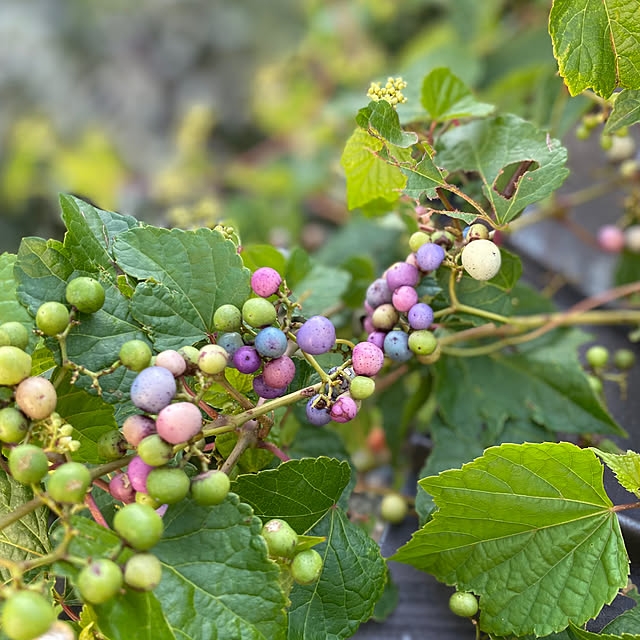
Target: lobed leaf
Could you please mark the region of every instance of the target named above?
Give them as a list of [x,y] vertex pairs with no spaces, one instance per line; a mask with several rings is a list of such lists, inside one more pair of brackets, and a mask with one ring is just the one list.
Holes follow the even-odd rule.
[[633,451],[629,450],[624,454],[616,454],[602,451],[592,446],[592,449],[605,463],[613,472],[621,486],[631,493],[640,497],[640,454]]
[[487,632],[498,635],[545,635],[563,630],[570,622],[580,625],[596,615],[605,603],[610,603],[627,581],[628,560],[616,515],[603,487],[603,468],[593,452],[568,443],[507,444],[487,449],[483,456],[463,466],[420,481],[420,485],[433,496],[438,508],[431,521],[391,558],[431,573],[444,582],[480,595],[480,626]]
[[[404,194],[417,200],[424,194],[431,200],[437,197],[436,188],[444,186],[447,184],[442,173],[435,165],[433,161],[433,150],[427,146],[427,151],[421,160],[414,166],[402,167],[402,172],[407,178],[406,186],[403,191]],[[474,220],[478,216],[474,214],[466,214]],[[461,217],[460,212],[451,212],[459,215],[455,215],[452,217]]]

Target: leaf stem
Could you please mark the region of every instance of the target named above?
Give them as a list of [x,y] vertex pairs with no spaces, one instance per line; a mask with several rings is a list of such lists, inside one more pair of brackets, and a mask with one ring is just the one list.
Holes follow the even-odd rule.
[[271,442],[261,440],[257,442],[257,448],[265,449],[271,452],[282,461],[286,462],[292,459],[289,456],[273,443]]

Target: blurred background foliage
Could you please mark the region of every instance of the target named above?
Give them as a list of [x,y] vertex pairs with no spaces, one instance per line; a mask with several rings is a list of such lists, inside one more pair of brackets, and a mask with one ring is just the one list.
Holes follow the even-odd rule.
[[[151,222],[187,228],[224,222],[238,227],[243,243],[263,243],[285,248],[300,245],[312,251],[322,246],[326,258],[337,254],[326,245],[327,235],[349,222],[362,232],[366,217],[383,216],[389,207],[348,212],[340,152],[353,127],[356,110],[366,104],[369,82],[400,74],[408,81],[407,102],[398,109],[402,122],[412,121],[420,108],[421,78],[436,66],[448,66],[487,101],[528,118],[561,137],[589,105],[585,98],[570,100],[557,73],[546,25],[549,7],[547,0],[346,0],[330,2],[315,0],[244,0],[234,3],[217,0],[152,0],[100,2],[96,0],[4,0],[0,18],[0,249],[15,251],[22,235],[60,236],[57,192],[72,192],[103,208],[125,212]],[[352,263],[365,280],[395,254],[393,248],[377,253],[366,249],[376,264]]]

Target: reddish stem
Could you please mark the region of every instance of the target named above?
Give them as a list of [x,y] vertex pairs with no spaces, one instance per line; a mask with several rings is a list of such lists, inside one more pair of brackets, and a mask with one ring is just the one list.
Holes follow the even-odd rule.
[[80,622],[80,617],[65,603],[60,602],[61,606],[70,619],[76,622]]
[[284,462],[291,460],[291,458],[273,443],[264,441],[259,441],[257,444],[257,448],[261,448],[272,452],[277,457]]
[[[218,413],[213,409],[207,405],[204,401],[199,401],[198,406],[208,415],[213,419],[215,419],[218,417]],[[182,376],[181,380],[184,388],[188,394],[194,397],[196,396],[195,392],[191,390],[186,381]]]
[[98,507],[92,495],[88,493],[85,498],[85,505],[88,507],[91,514],[95,521],[100,525],[108,529],[110,528]]
[[93,485],[96,486],[104,491],[110,494],[109,483],[99,478],[93,480]]

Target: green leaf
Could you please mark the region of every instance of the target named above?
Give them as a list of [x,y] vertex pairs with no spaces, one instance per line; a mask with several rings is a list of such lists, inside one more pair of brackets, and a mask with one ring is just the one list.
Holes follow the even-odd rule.
[[500,248],[501,258],[501,268],[497,275],[488,282],[490,284],[504,291],[509,292],[513,289],[519,280],[522,274],[522,264],[519,257],[503,248]]
[[11,321],[18,322],[25,326],[30,335],[30,348],[33,348],[38,339],[32,332],[34,327],[34,323],[28,312],[19,302],[16,291],[16,282],[14,278],[14,266],[17,258],[16,254],[4,253],[0,256],[0,324]]
[[616,515],[603,486],[603,468],[593,453],[568,443],[506,444],[486,450],[483,456],[459,469],[421,480],[420,485],[433,496],[438,507],[431,521],[391,558],[433,574],[440,580],[480,595],[480,628],[498,635],[534,633],[541,636],[564,629],[571,620],[579,625],[596,616],[604,604],[611,602],[627,581],[628,560]]
[[97,442],[100,436],[104,433],[118,428],[114,416],[114,407],[106,402],[101,398],[70,384],[70,376],[67,376],[57,389],[58,400],[55,411],[68,423],[74,427],[72,437],[80,442],[81,447],[71,455],[74,461],[98,464],[105,461],[97,454]]
[[295,286],[308,272],[311,268],[311,260],[308,253],[303,249],[299,247],[294,247],[290,252],[286,267],[286,280],[289,287]]
[[495,106],[477,101],[470,90],[461,79],[454,75],[449,69],[441,67],[432,70],[424,79],[422,86],[421,102],[433,121],[443,121],[465,117],[482,117],[492,114]]
[[[17,521],[0,531],[0,556],[9,560],[16,562],[35,559],[50,552],[51,548],[48,535],[48,509],[41,507],[27,514]],[[0,516],[6,515],[33,498],[33,493],[31,488],[17,482],[0,468]],[[4,582],[12,577],[7,567],[0,567],[0,577]]]
[[590,632],[575,625],[571,624],[568,630],[567,629],[570,640],[640,640],[640,634],[630,633],[623,633],[619,635],[601,632],[601,633]]
[[[446,185],[446,181],[442,173],[435,165],[433,161],[433,150],[427,146],[427,151],[419,163],[411,167],[404,167],[401,169],[403,174],[408,178],[403,193],[408,196],[417,200],[424,194],[430,199],[438,198],[436,188]],[[473,215],[473,221],[478,216]]]
[[638,603],[640,599],[637,588],[634,588],[625,595],[636,602],[633,608],[626,610],[606,625],[602,631],[605,633],[621,635],[625,633],[636,633],[640,628],[640,607]]
[[[263,469],[268,466],[274,457],[274,454],[270,451],[258,448],[249,448],[242,453],[237,463],[238,469],[243,473],[255,473]],[[225,459],[229,456],[238,440],[237,433],[230,433],[219,434],[216,438],[216,449]]]
[[400,126],[398,114],[392,105],[384,100],[379,101],[371,101],[368,106],[360,109],[356,117],[356,121],[361,128],[367,130],[371,127],[381,136],[386,140],[397,147],[406,148],[411,146],[417,143],[418,137],[416,133],[403,131]]
[[[383,158],[376,155],[382,151],[384,143],[358,127],[347,141],[341,159],[341,165],[345,171],[347,183],[347,203],[350,210],[364,205],[379,198],[389,202],[394,202],[399,198],[400,192],[405,186],[406,180],[399,168],[390,164]],[[411,160],[410,154],[406,151],[397,147],[392,147],[392,151],[399,162]]]
[[542,425],[551,431],[570,433],[622,433],[621,429],[598,401],[578,360],[577,347],[586,340],[586,335],[576,330],[555,331],[546,341],[521,347],[520,352],[514,354],[463,358],[445,356],[436,363],[436,391],[440,410],[447,423],[464,425],[469,428],[485,424],[493,434],[497,434],[508,417]]
[[116,236],[141,224],[134,217],[98,209],[80,199],[70,195],[62,194],[60,198],[63,219],[68,230],[64,240],[64,247],[68,250],[67,254],[77,269],[93,273],[104,271],[108,272],[112,277],[116,277],[116,269],[114,264],[113,245]]
[[350,522],[343,510],[337,507],[329,510],[323,519],[312,531],[313,535],[326,536],[327,541],[315,547],[323,558],[323,571],[317,583],[308,586],[294,585],[290,596],[288,640],[336,640],[351,637],[361,623],[372,615],[375,604],[382,594],[386,579],[386,567],[378,546],[362,529]]
[[590,448],[597,454],[614,473],[620,485],[630,492],[640,497],[640,454],[633,451],[629,450],[624,454],[617,454],[605,452],[594,447]]
[[628,127],[640,121],[640,90],[635,90],[626,89],[616,94],[616,98],[611,112],[604,127],[604,133],[608,134],[616,131],[624,127]]
[[32,364],[31,375],[36,376],[40,375],[55,368],[56,366],[56,361],[51,351],[44,345],[44,341],[41,341],[32,354]]
[[286,461],[274,469],[269,469],[255,474],[241,475],[232,483],[232,490],[238,494],[242,500],[252,507],[256,515],[264,521],[274,518],[281,518],[287,521],[297,533],[302,534],[313,528],[338,501],[351,476],[351,471],[348,462],[326,457],[320,457]]
[[285,258],[282,253],[270,245],[254,244],[243,246],[240,254],[245,267],[251,270],[252,272],[261,267],[270,267],[276,270],[279,274],[284,275],[285,271]]
[[626,284],[640,280],[640,253],[635,253],[628,250],[624,250],[619,257],[615,272],[614,280],[616,285]]
[[640,32],[637,0],[565,0],[553,2],[549,20],[549,31],[552,39],[554,55],[558,62],[559,69],[572,97],[589,88],[603,98],[608,98],[617,86],[633,89],[640,89]]
[[163,563],[163,579],[154,592],[160,602],[171,627],[179,638],[198,640],[205,638],[242,638],[248,640],[282,640],[286,635],[285,597],[279,585],[279,570],[276,564],[268,559],[266,544],[260,534],[261,524],[248,505],[241,504],[236,494],[230,494],[222,504],[210,508],[200,507],[188,499],[170,508],[164,517],[165,529],[163,537],[153,551]]
[[351,274],[343,269],[319,264],[314,264],[309,272],[293,287],[292,291],[296,298],[302,305],[302,312],[307,317],[323,313],[340,302],[343,295],[347,290],[351,281]]
[[119,266],[125,271],[142,282],[137,285],[132,302],[132,314],[141,324],[150,327],[156,350],[173,349],[197,342],[214,331],[213,316],[216,309],[223,304],[233,304],[241,308],[250,293],[250,271],[244,267],[233,243],[214,230],[200,229],[194,231],[170,230],[147,226],[130,230],[118,236],[115,245],[115,253]]
[[362,306],[364,301],[367,288],[375,278],[375,268],[373,260],[370,256],[362,255],[353,255],[346,260],[339,266],[344,270],[348,271],[351,275],[351,281],[350,285],[344,293],[342,297],[343,301],[350,307],[355,308]]
[[[568,153],[558,140],[551,138],[543,131],[514,115],[506,115],[469,123],[447,131],[438,142],[438,165],[452,172],[460,170],[479,172],[483,185],[483,193],[490,202],[499,223],[505,223],[516,217],[526,206],[545,198],[562,184],[569,172],[565,167]],[[539,166],[533,170],[529,169],[518,180],[512,196],[507,198],[497,192],[498,182],[506,168],[529,160]]]
[[[342,460],[348,460],[349,457],[342,440],[336,432],[327,427],[321,429],[309,424],[306,418],[302,418],[300,427],[291,446],[287,451],[288,455],[293,458],[304,458],[324,456],[328,456]],[[304,405],[303,404],[300,411],[304,417]]]
[[377,622],[384,622],[393,612],[397,606],[399,598],[399,590],[398,586],[392,579],[390,572],[388,572],[387,579],[382,596],[380,598],[376,604],[372,615],[372,619]]

